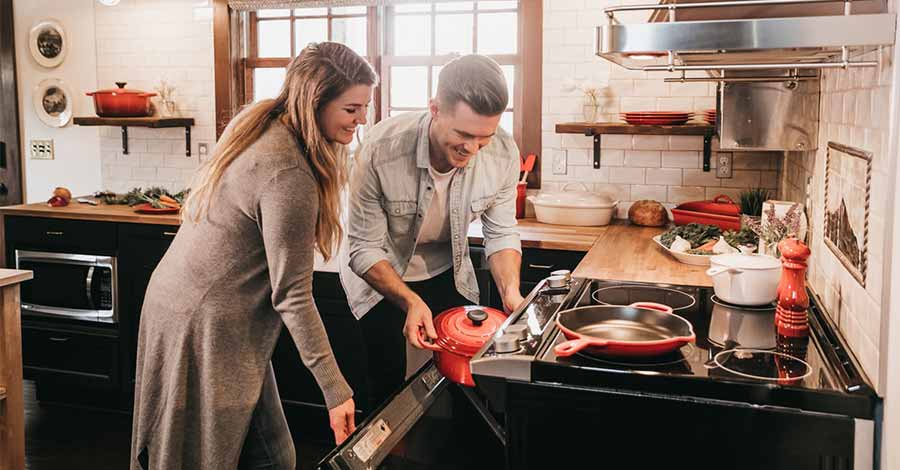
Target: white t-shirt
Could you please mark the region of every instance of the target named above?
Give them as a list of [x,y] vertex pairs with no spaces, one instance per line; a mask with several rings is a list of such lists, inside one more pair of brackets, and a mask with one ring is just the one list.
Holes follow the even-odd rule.
[[425,213],[414,251],[402,280],[411,282],[427,280],[440,274],[452,267],[452,249],[450,243],[449,196],[449,189],[452,179],[456,172],[455,168],[446,173],[440,173],[433,168],[429,166],[429,173],[433,180],[433,193],[430,205]]

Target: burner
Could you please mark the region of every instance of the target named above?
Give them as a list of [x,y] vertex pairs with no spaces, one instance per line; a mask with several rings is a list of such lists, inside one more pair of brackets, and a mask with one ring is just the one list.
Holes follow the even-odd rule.
[[770,311],[774,312],[776,305],[775,303],[765,304],[766,305],[750,306],[740,305],[727,302],[721,299],[717,296],[713,294],[710,298],[711,301],[721,306],[727,307],[731,309],[747,311],[757,311],[761,312]]
[[695,305],[697,300],[692,296],[678,290],[662,287],[634,285],[625,285],[600,288],[592,292],[592,299],[600,304],[609,305],[627,306],[637,302],[651,302],[669,306],[675,311],[687,309]]
[[738,376],[753,379],[778,382],[782,384],[795,384],[812,374],[812,367],[806,362],[793,356],[779,352],[756,349],[745,349],[737,348],[721,351],[714,356],[714,362],[722,370]]
[[605,357],[582,352],[576,353],[577,356],[590,361],[628,367],[652,367],[667,366],[684,362],[694,351],[694,345],[689,343],[680,349],[667,354],[651,357]]
[[709,342],[725,349],[732,349],[736,347],[758,349],[773,350],[776,346],[774,319],[774,309],[758,307],[746,308],[720,302],[713,296],[713,305],[709,327],[708,338]]

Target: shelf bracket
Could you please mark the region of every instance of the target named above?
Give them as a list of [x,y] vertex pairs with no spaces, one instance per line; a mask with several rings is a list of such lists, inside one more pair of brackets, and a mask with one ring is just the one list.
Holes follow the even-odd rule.
[[191,156],[191,127],[189,126],[185,126],[185,130],[186,150],[186,156],[189,157]]
[[711,168],[711,152],[713,132],[709,131],[704,134],[703,141],[703,172],[709,172]]
[[121,127],[122,131],[122,146],[124,156],[129,154],[128,143],[128,133],[127,126],[123,126]]
[[593,129],[585,130],[584,136],[593,136],[593,169],[600,169],[601,153],[601,134],[595,133]]

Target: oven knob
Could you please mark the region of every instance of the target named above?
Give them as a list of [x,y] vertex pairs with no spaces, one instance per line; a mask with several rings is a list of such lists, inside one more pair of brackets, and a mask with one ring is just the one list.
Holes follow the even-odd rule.
[[557,270],[550,273],[551,276],[562,276],[566,278],[566,282],[569,282],[571,279],[571,271],[569,270]]
[[505,330],[505,334],[509,334],[513,335],[520,340],[524,340],[527,339],[529,332],[528,325],[509,325]]
[[494,343],[496,353],[510,353],[520,350],[519,339],[516,335],[507,333],[503,335],[496,339]]
[[547,285],[551,288],[565,288],[567,285],[567,280],[565,276],[551,276],[547,278]]

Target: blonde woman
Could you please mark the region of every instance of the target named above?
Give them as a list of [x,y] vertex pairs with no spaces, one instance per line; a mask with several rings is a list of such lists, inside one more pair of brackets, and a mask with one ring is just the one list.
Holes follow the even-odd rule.
[[336,363],[311,293],[314,248],[328,260],[341,236],[339,221],[339,191],[345,180],[345,145],[351,143],[356,127],[366,122],[366,112],[377,77],[370,65],[346,46],[335,43],[310,44],[289,64],[280,96],[253,105],[235,117],[220,139],[210,162],[200,170],[184,209],[182,227],[152,277],[145,297],[139,331],[131,469],[225,469],[242,468],[295,469],[295,452],[281,405],[270,361],[283,322],[287,327],[305,365],[312,371],[324,395],[337,443],[354,430],[353,394]]

